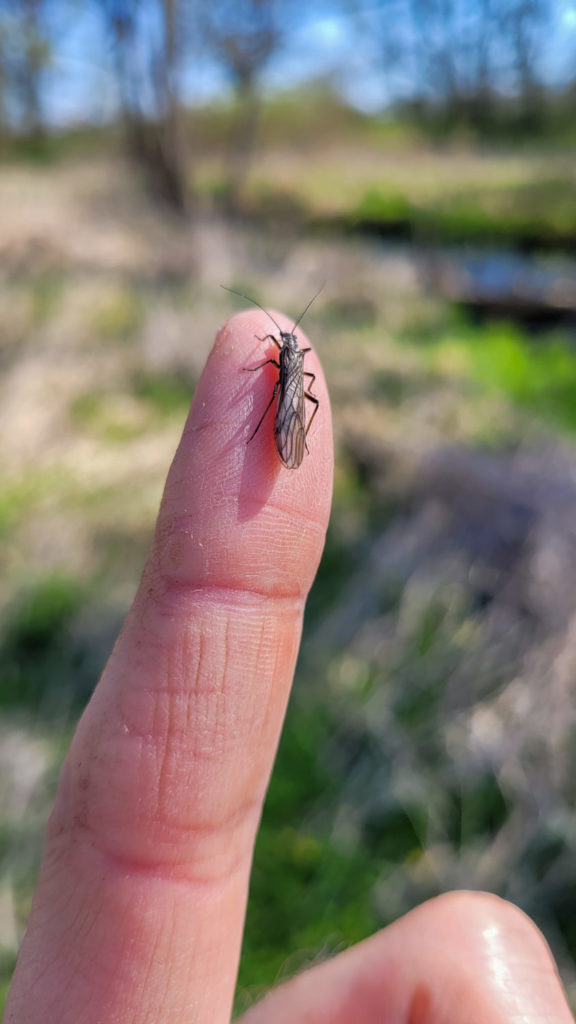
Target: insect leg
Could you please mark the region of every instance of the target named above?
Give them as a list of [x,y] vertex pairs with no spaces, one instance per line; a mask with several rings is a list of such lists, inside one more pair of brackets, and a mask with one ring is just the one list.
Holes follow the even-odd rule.
[[[305,438],[306,438],[309,430],[316,414],[318,410],[320,403],[318,399],[305,390],[304,395],[307,399],[315,404],[315,408],[306,427]],[[306,446],[308,451],[307,444]]]
[[269,339],[273,341],[277,348],[281,350],[283,346],[277,339],[274,335],[268,334],[263,337],[255,336],[259,341],[263,342]]
[[304,392],[306,398],[315,404],[315,408],[308,422],[306,429],[306,435],[307,435],[316,414],[318,410],[320,404],[319,400],[308,392]]
[[273,403],[277,393],[279,386],[280,382],[279,380],[275,383],[271,399],[266,408],[253,433],[250,437],[246,443],[249,444],[255,436],[259,429],[266,415]]
[[252,368],[242,368],[246,372],[253,372],[271,363],[280,369],[280,365],[275,359],[270,359],[265,361],[257,366]]
[[[316,378],[316,375],[305,370],[302,375],[311,378],[311,380],[307,390],[304,394],[307,399],[315,403],[315,408],[306,428],[305,435],[305,439],[311,425],[312,421],[318,410],[319,402],[312,394],[310,389]],[[308,447],[305,440],[306,449],[308,452]],[[303,351],[311,351],[307,349]]]

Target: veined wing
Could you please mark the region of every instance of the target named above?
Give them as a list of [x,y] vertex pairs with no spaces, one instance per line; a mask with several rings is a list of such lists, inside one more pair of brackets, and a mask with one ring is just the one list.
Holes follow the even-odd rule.
[[303,373],[303,353],[287,353],[288,358],[282,359],[280,389],[276,410],[274,430],[277,450],[284,465],[288,468],[298,468],[303,460],[305,448],[305,419]]

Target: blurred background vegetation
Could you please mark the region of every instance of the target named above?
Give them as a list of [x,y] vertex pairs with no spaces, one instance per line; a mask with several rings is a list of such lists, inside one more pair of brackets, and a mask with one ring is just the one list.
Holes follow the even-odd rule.
[[323,360],[333,400],[337,450],[334,508],[325,555],[310,599],[297,678],[257,845],[237,1003],[240,1011],[280,978],[361,938],[433,894],[459,886],[490,889],[517,902],[539,922],[558,959],[571,1000],[576,1003],[576,132],[576,4],[568,0],[273,0],[0,0],[0,537],[0,984],[5,992],[29,908],[48,811],[67,744],[130,604],[149,544],[162,484],[215,329],[237,305],[222,283],[296,316],[322,279],[328,281],[305,325]]

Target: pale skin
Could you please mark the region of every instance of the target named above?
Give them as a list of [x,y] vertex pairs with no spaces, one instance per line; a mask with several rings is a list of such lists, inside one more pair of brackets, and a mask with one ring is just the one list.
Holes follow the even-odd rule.
[[[169,473],[154,540],[136,599],[99,685],[79,725],[62,774],[57,801],[49,823],[46,852],[30,920],[6,1009],[5,1024],[225,1024],[229,1021],[238,963],[253,845],[292,680],[305,601],[321,555],[331,502],[332,446],[329,404],[321,368],[313,352],[306,357],[321,407],[308,438],[309,452],[298,471],[284,470],[275,451],[272,430],[263,427],[249,446],[244,443],[269,398],[277,371],[271,366],[252,376],[240,371],[262,360],[262,345],[254,337],[269,332],[264,313],[237,314],[220,332],[200,382],[183,436]],[[488,894],[454,893],[427,903],[368,940],[278,988],[242,1018],[246,1024],[568,1024],[572,1019],[548,948],[534,925],[516,908]],[[287,331],[291,321],[276,317]],[[301,348],[309,344],[299,331]]]

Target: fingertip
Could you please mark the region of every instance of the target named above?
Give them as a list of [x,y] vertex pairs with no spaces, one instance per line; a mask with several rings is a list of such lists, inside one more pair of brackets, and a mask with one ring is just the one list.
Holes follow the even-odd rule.
[[[160,551],[163,574],[179,583],[224,585],[287,596],[305,596],[312,582],[322,549],[331,506],[333,459],[331,419],[328,393],[319,361],[313,350],[307,353],[305,366],[315,375],[314,394],[320,404],[307,440],[308,449],[298,470],[287,470],[275,449],[273,402],[255,435],[254,431],[271,401],[279,369],[266,361],[280,355],[270,334],[276,321],[286,332],[292,330],[292,321],[273,310],[271,322],[264,312],[248,310],[233,315],[221,325],[197,389],[183,438],[169,476],[159,522]],[[312,348],[307,337],[298,330],[299,347]]]
[[[294,479],[289,480],[284,472],[279,476],[288,489],[296,487],[298,494],[309,493],[310,500],[320,499],[320,508],[328,516],[331,496],[333,467],[333,445],[330,401],[323,369],[311,340],[299,327],[296,333],[300,349],[309,349],[305,356],[305,369],[314,375],[313,392],[319,403],[318,412],[307,437],[308,449],[296,475],[291,472],[288,476],[299,477],[298,482]],[[293,319],[273,309],[269,314],[256,310],[245,310],[230,317],[218,331],[214,348],[215,359],[230,360],[230,368],[248,370],[270,358],[278,359],[279,351],[272,339],[278,335],[277,326],[287,332],[293,329]],[[243,392],[253,396],[254,411],[251,422],[258,421],[257,413],[265,408],[279,373],[271,364],[262,368],[262,373],[245,374]],[[258,451],[266,457],[266,452],[273,452],[277,466],[280,462],[274,450],[273,435],[273,409],[270,410],[270,422],[264,425],[261,443],[255,444],[252,451]],[[328,501],[323,503],[322,499],[327,497]]]
[[421,905],[387,928],[330,961],[300,975],[266,997],[241,1020],[247,1024],[286,1024],[293,1020],[329,1020],[335,1024],[347,1024],[349,1020],[378,1021],[384,1019],[445,1024],[506,1024],[512,1020],[530,1024],[566,1024],[573,1019],[560,984],[556,967],[546,943],[536,926],[518,907],[489,893],[462,891],[444,894]]

